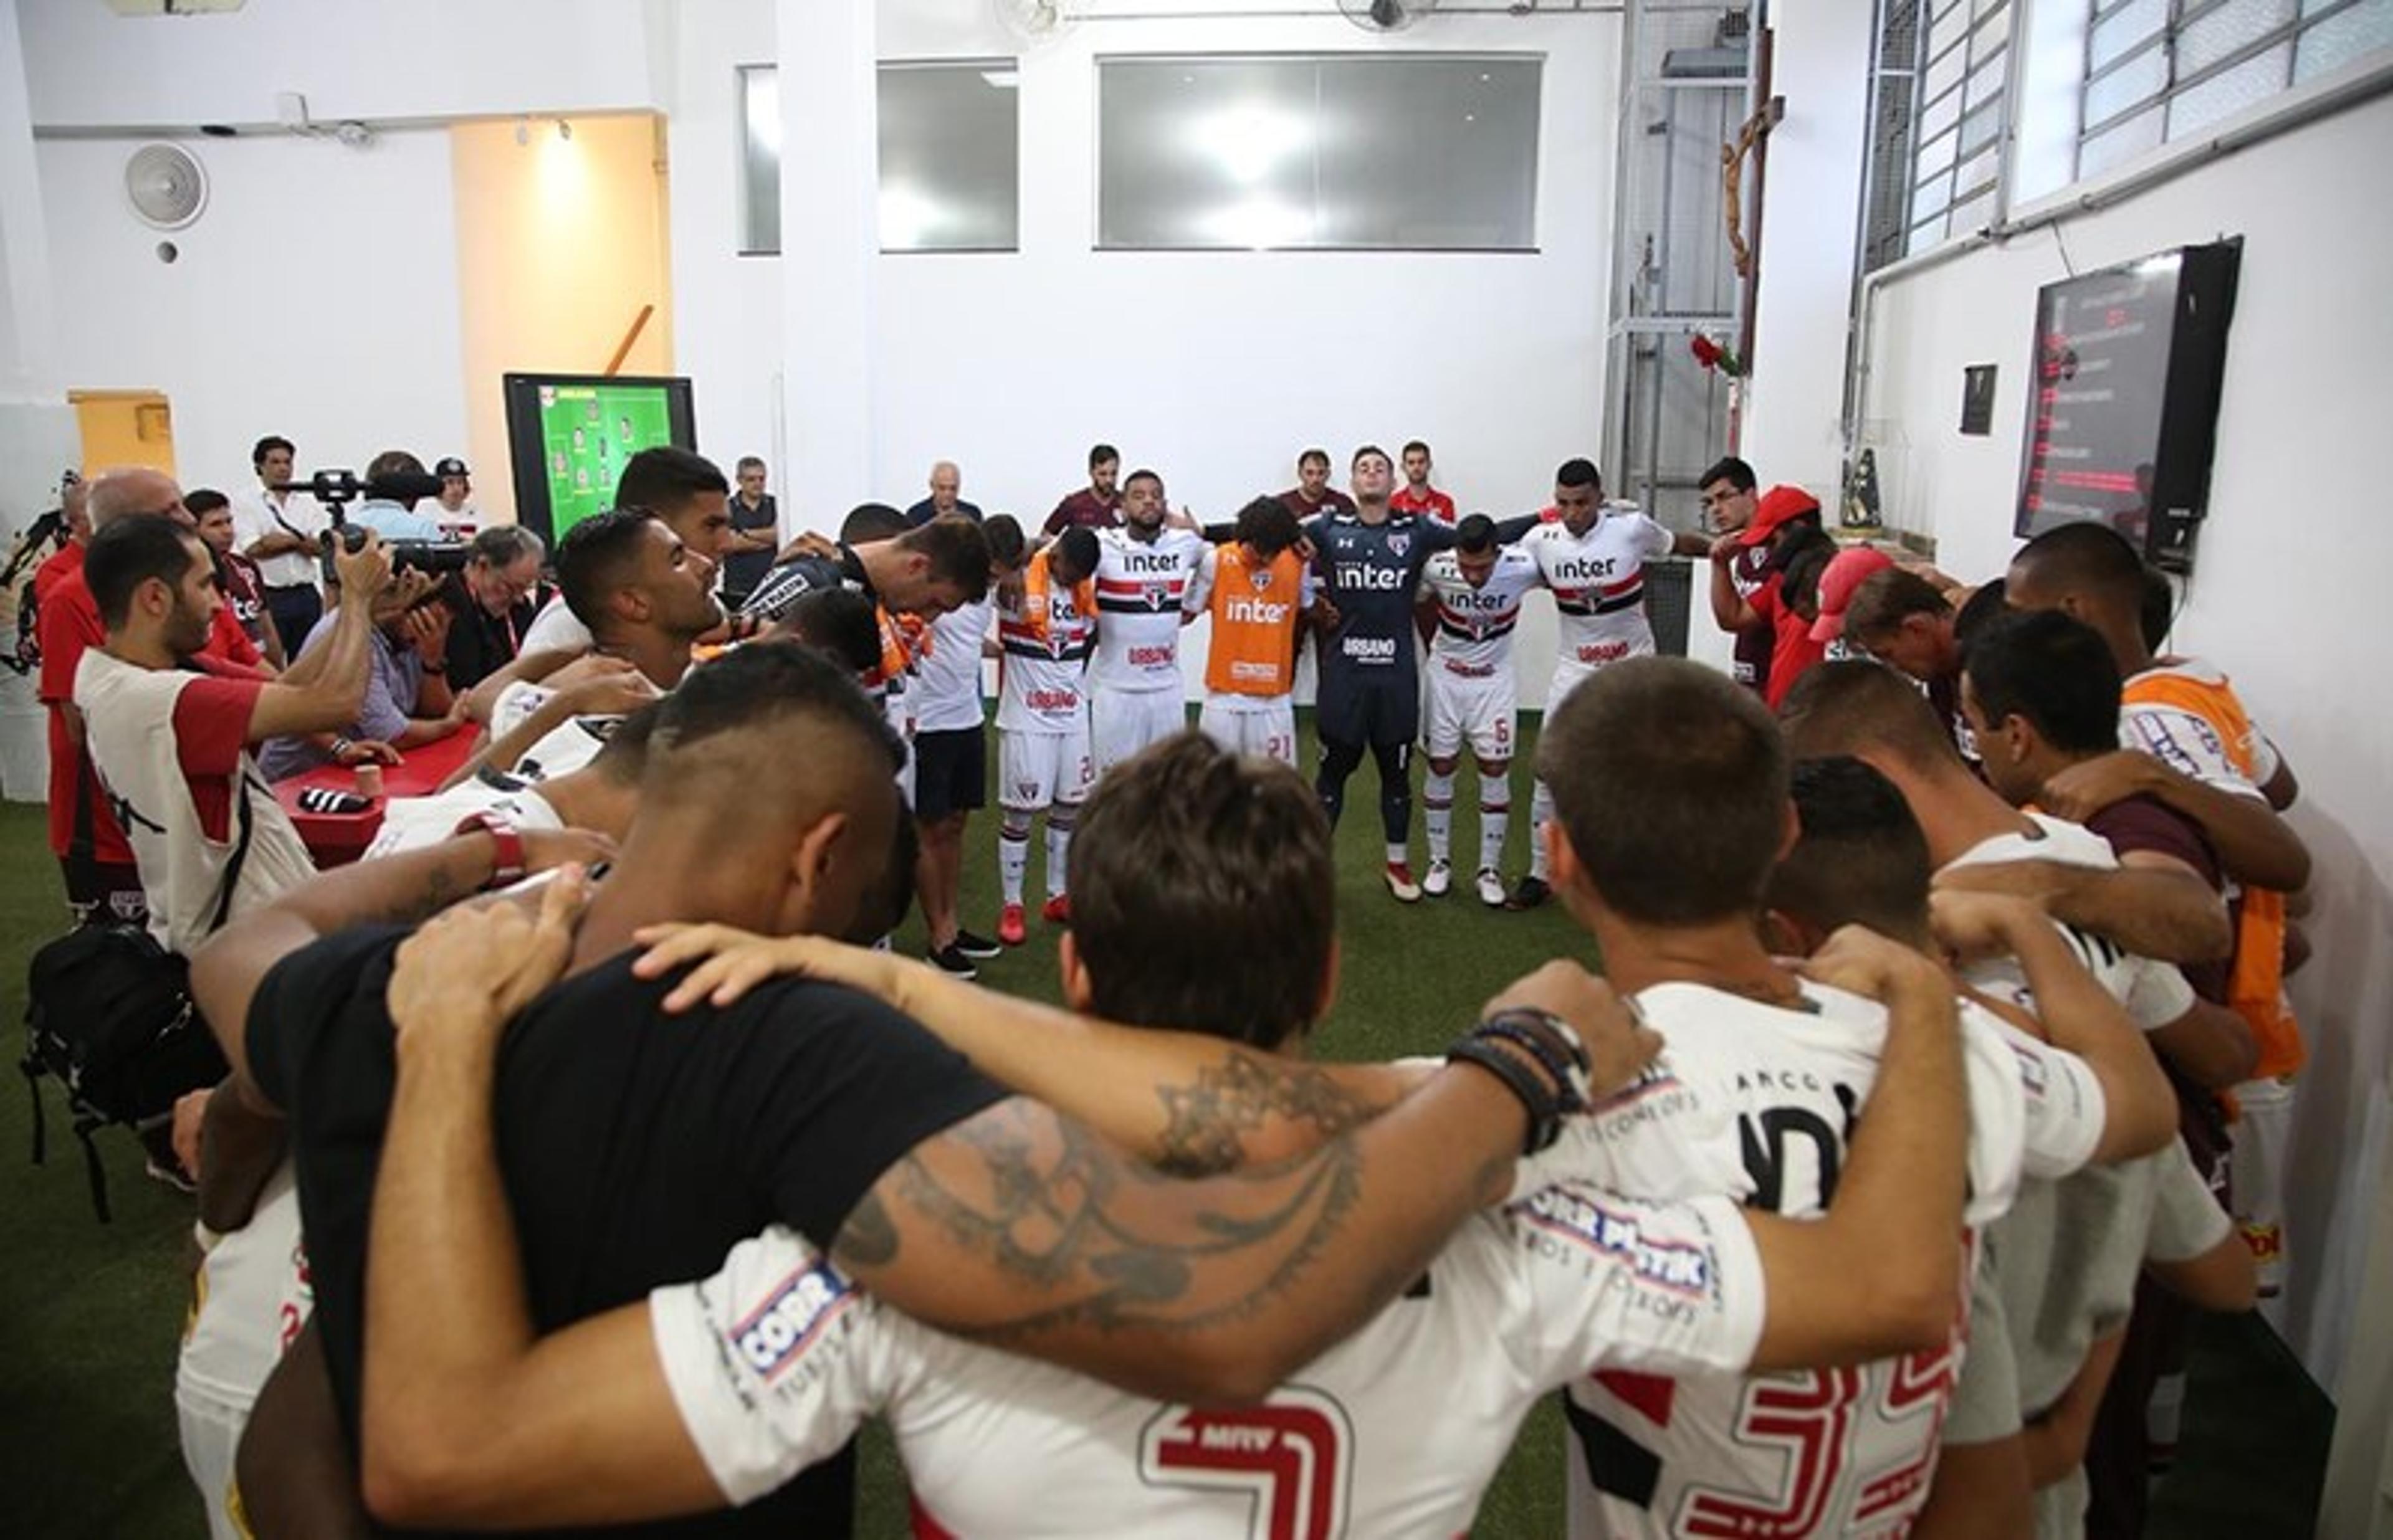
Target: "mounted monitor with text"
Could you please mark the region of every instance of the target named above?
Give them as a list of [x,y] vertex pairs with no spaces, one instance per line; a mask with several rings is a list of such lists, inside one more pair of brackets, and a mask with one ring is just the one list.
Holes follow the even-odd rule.
[[613,505],[615,488],[627,460],[642,450],[660,445],[696,449],[691,385],[688,378],[527,374],[505,374],[504,392],[512,471],[518,521],[552,544],[579,522]]
[[2198,526],[2205,516],[2227,343],[2236,293],[2242,240],[2237,237],[2208,245],[2186,247],[2045,286],[2039,293],[2032,399],[2014,532],[2025,538],[2073,519],[2103,521],[2127,537],[2157,566],[2175,572],[2190,570]]

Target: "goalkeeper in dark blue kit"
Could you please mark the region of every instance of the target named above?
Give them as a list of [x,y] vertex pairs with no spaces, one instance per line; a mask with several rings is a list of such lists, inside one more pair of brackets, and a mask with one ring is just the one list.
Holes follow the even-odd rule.
[[[1316,633],[1319,683],[1315,721],[1322,747],[1315,788],[1334,826],[1342,811],[1345,784],[1368,750],[1379,769],[1388,887],[1397,899],[1410,904],[1422,896],[1407,860],[1412,803],[1408,753],[1419,732],[1419,690],[1413,608],[1423,568],[1431,555],[1454,543],[1454,528],[1417,515],[1391,511],[1393,464],[1384,450],[1366,445],[1353,456],[1351,487],[1357,511],[1319,516],[1302,527],[1314,548],[1315,581],[1336,612],[1333,625]],[[1536,526],[1535,515],[1497,523],[1498,541],[1513,542]]]

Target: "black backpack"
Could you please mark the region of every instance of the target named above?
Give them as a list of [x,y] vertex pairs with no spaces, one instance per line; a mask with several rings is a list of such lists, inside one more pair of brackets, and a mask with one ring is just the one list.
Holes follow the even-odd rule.
[[[20,1063],[33,1107],[33,1161],[45,1163],[46,1129],[39,1080],[46,1073],[65,1088],[75,1134],[83,1145],[95,1211],[103,1223],[111,1220],[103,1166],[93,1136],[101,1128],[117,1124],[145,1134],[167,1126],[179,1097],[224,1079],[229,1067],[189,992],[187,960],[164,948],[141,926],[91,922],[44,946],[32,959],[28,974],[27,1050]],[[238,784],[239,836],[227,866],[209,930],[225,924],[251,839],[250,783],[244,774]],[[89,859],[90,822],[86,769],[78,783],[75,842],[70,859]]]

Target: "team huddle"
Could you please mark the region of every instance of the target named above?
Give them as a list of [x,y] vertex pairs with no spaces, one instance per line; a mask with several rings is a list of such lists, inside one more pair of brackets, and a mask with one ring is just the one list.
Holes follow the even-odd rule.
[[[2118,744],[2151,654],[2120,659],[2110,621],[2147,575],[2107,529],[2044,536],[1934,648],[1915,649],[1900,568],[1836,599],[1853,652],[1759,688],[1654,650],[1642,568],[1667,554],[1743,550],[1606,502],[1593,464],[1564,462],[1550,509],[1502,521],[1438,506],[1418,446],[1354,454],[1349,506],[1307,455],[1301,486],[1204,527],[1107,451],[1040,533],[957,506],[953,476],[912,514],[869,504],[831,541],[788,547],[731,615],[713,594],[713,493],[578,526],[556,553],[564,618],[585,640],[523,659],[477,689],[490,745],[455,789],[391,811],[373,855],[242,907],[193,956],[192,992],[235,1071],[207,1104],[201,1194],[210,1246],[182,1377],[186,1446],[219,1534],[647,1525],[656,1533],[848,1533],[857,1430],[876,1418],[896,1435],[919,1535],[1452,1536],[1468,1531],[1524,1416],[1563,1391],[1572,1536],[2133,1533],[2151,1449],[2144,1418],[2188,1311],[2250,1309],[2257,1272],[2228,1208],[2229,1089],[2266,1063],[2231,986],[2229,877],[2272,838],[2255,809],[2148,778],[2107,804],[2053,806]],[[1340,971],[1332,828],[1365,754],[1379,767],[1389,888],[1404,900],[1452,891],[1455,783],[1467,754],[1480,777],[1473,890],[1489,906],[1557,900],[1602,952],[1603,978],[1560,960],[1488,992],[1441,1059],[1327,1065],[1304,1057]],[[1536,752],[1531,870],[1509,894],[1500,871],[1517,730],[1513,645],[1525,596],[1542,586],[1561,614],[1560,647]],[[190,542],[153,530],[96,536],[88,564],[111,641],[173,607]],[[998,659],[999,934],[974,937],[955,911],[964,819],[981,802],[982,660]],[[968,959],[1026,937],[1030,844],[1042,818],[1063,1009],[974,986]],[[1296,771],[1296,659],[1309,630],[1318,663],[1318,777]],[[1200,615],[1212,625],[1197,726],[1183,708],[1181,634]],[[1410,873],[1413,745],[1422,746],[1429,868]],[[884,942],[920,899],[932,956],[901,959]],[[372,541],[340,559],[345,585],[390,581]]]

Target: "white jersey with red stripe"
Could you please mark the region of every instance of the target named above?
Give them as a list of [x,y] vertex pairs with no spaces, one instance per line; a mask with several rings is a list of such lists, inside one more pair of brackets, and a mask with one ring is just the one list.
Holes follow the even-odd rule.
[[[1569,1386],[1569,1532],[1575,1540],[1639,1536],[1749,1536],[1756,1540],[1903,1533],[1925,1499],[1964,1337],[1956,1271],[1955,1333],[1945,1348],[1847,1369],[1747,1376],[1721,1373],[1667,1378],[1606,1369]],[[1637,1001],[1667,1047],[1636,1084],[1567,1128],[1563,1142],[1523,1166],[1523,1186],[1568,1178],[1667,1197],[1721,1194],[1753,1208],[1808,1218],[1825,1211],[1876,1075],[1888,1019],[1876,1002],[1806,983],[1803,1009],[1784,1008],[1693,985],[1667,984],[1641,991]],[[2091,1155],[2104,1121],[2101,1090],[2082,1061],[2011,1031],[1990,1013],[1965,1006],[1962,1033],[1971,1112],[1968,1221],[1973,1231],[2007,1210],[2021,1176],[2072,1171]]]
[[1001,731],[1053,733],[1085,730],[1089,720],[1085,676],[1096,629],[1093,616],[1082,614],[1069,588],[1049,594],[1041,624],[1023,607],[1000,602],[998,612],[1000,666],[997,724]]
[[1672,535],[1640,510],[1623,505],[1609,505],[1584,535],[1574,535],[1561,520],[1540,525],[1521,541],[1521,548],[1534,555],[1548,586],[1553,591],[1559,620],[1557,669],[1599,667],[1625,657],[1652,654],[1656,647],[1643,605],[1643,566],[1648,560],[1670,554]]
[[1477,676],[1509,671],[1523,597],[1546,581],[1536,561],[1519,545],[1499,547],[1495,565],[1481,584],[1474,586],[1463,576],[1457,554],[1449,549],[1432,555],[1424,568],[1419,593],[1435,605],[1436,625],[1431,645],[1432,664],[1452,667],[1456,672]]
[[1276,1540],[1446,1540],[1466,1532],[1525,1414],[1546,1391],[1595,1367],[1726,1371],[1751,1360],[1765,1310],[1759,1252],[1735,1206],[1720,1196],[1654,1207],[1574,1184],[1544,1189],[1470,1221],[1405,1295],[1258,1405],[1210,1410],[1144,1400],[1073,1373],[935,1333],[859,1292],[795,1233],[778,1229],[742,1245],[713,1279],[659,1290],[649,1298],[653,1337],[686,1426],[726,1494],[737,1502],[771,1489],[845,1440],[863,1416],[882,1414],[896,1436],[913,1488],[917,1536],[1138,1536],[1144,1540],[1252,1535]]
[[1184,615],[1202,611],[1208,593],[1203,579],[1208,542],[1193,530],[1165,528],[1150,542],[1139,542],[1128,529],[1099,531],[1100,555],[1095,575],[1098,613],[1092,682],[1098,689],[1135,693],[1183,689],[1178,652]]

